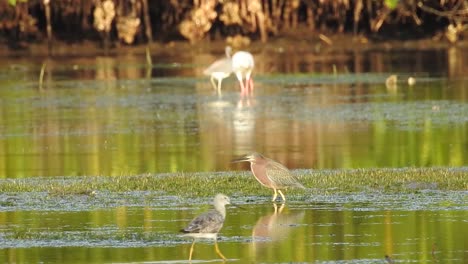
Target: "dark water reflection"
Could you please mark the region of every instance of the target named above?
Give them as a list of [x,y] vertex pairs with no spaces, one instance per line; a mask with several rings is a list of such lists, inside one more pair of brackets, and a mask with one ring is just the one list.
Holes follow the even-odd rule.
[[[256,54],[256,92],[250,99],[241,99],[233,77],[224,82],[223,95],[219,96],[214,93],[207,78],[201,76],[202,69],[217,57],[210,54],[190,52],[155,58],[155,66],[149,70],[145,68],[144,57],[128,54],[117,57],[56,58],[46,59],[47,67],[43,88],[39,91],[37,80],[43,59],[2,59],[0,74],[0,178],[16,178],[38,176],[99,175],[130,175],[151,172],[200,171],[222,171],[239,168],[229,163],[232,158],[253,150],[265,153],[292,168],[346,168],[424,166],[462,166],[467,164],[468,100],[466,73],[467,65],[459,59],[465,51],[458,49],[447,50],[366,52],[319,56],[309,52],[261,52]],[[383,82],[390,73],[398,73],[401,79],[396,88],[388,89]],[[407,76],[416,76],[417,84],[410,87],[406,82]]]
[[[245,210],[228,207],[228,216],[219,238],[219,247],[226,258],[242,263],[314,262],[341,263],[383,263],[386,254],[398,263],[424,262],[462,263],[467,254],[465,244],[467,211],[449,205],[442,209],[425,207],[424,210],[414,210],[396,209],[394,204],[387,209],[377,209],[371,204],[343,203],[292,203],[276,210],[267,202],[263,204],[244,204]],[[66,263],[117,262],[184,262],[188,257],[191,240],[180,236],[178,230],[200,212],[206,210],[206,206],[200,204],[190,205],[179,204],[175,207],[156,206],[136,207],[122,206],[110,209],[73,212],[29,211],[0,212],[0,258],[7,262],[18,263],[58,262]],[[211,261],[218,259],[211,240],[201,240],[195,246],[194,261]]]

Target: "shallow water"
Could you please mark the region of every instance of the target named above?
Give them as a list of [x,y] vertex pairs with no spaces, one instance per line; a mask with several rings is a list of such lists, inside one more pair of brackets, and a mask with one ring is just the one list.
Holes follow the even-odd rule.
[[[386,255],[390,257],[397,263],[424,263],[428,262],[463,263],[468,252],[464,245],[467,215],[466,192],[449,192],[427,191],[419,193],[403,195],[367,194],[359,193],[348,195],[319,195],[306,202],[293,199],[285,206],[277,205],[276,210],[266,197],[234,197],[233,201],[243,207],[229,207],[227,219],[218,239],[220,250],[231,261],[241,263],[251,262],[258,263],[303,262],[310,263],[383,263]],[[36,209],[0,212],[0,258],[12,262],[59,262],[63,263],[104,262],[144,262],[155,263],[186,262],[192,239],[181,236],[178,230],[182,228],[195,216],[208,208],[209,199],[185,200],[172,197],[155,197],[152,193],[136,192],[124,195],[121,204],[115,204],[105,208],[95,208],[94,202],[84,202],[78,197],[64,198],[80,200],[84,206],[77,210],[55,201],[63,198],[55,197],[44,203],[56,204],[59,211]],[[212,240],[202,239],[195,244],[194,262],[220,262],[214,250]],[[140,200],[140,205],[122,202],[131,198]],[[406,206],[409,200],[418,201],[419,206]],[[95,199],[88,197],[88,201]]]
[[[467,166],[468,122],[467,64],[461,59],[467,51],[453,48],[448,50],[396,50],[317,55],[311,52],[276,51],[256,53],[255,94],[243,99],[233,77],[224,81],[222,95],[215,93],[206,77],[201,76],[202,69],[222,54],[197,53],[190,51],[153,58],[154,66],[148,69],[143,56],[130,54],[113,57],[0,58],[0,178],[35,180],[40,177],[91,175],[103,176],[192,171],[224,171],[247,168],[247,164],[230,164],[230,159],[254,150],[264,153],[293,169],[303,168],[330,169],[384,167]],[[392,260],[396,263],[464,263],[468,252],[465,245],[468,214],[466,191],[442,192],[428,186],[416,187],[413,193],[387,194],[378,192],[320,195],[290,199],[284,209],[276,212],[267,196],[233,197],[244,209],[228,207],[228,217],[219,237],[219,248],[230,261],[241,263],[385,263]],[[11,263],[139,263],[186,263],[191,241],[177,232],[196,215],[208,208],[209,199],[200,198],[189,200],[147,192],[114,193],[97,190],[96,194],[64,195],[37,192],[0,194],[0,261]],[[211,241],[200,241],[195,245],[194,263],[220,263]],[[385,79],[394,72],[401,78],[396,87],[385,85]],[[45,61],[47,65],[42,88],[38,82],[40,67]],[[406,81],[409,76],[416,76],[417,83],[410,87]]]
[[[145,173],[189,171],[222,171],[247,168],[246,164],[236,165],[229,162],[232,158],[255,150],[282,162],[290,168],[344,168],[434,166],[463,166],[467,164],[468,104],[466,65],[461,59],[464,50],[397,50],[321,55],[308,52],[278,51],[256,53],[256,92],[248,98],[241,98],[234,76],[224,81],[222,95],[216,95],[207,77],[201,75],[203,68],[222,54],[186,52],[153,58],[154,66],[146,69],[144,57],[126,53],[118,57],[92,57],[78,58],[56,57],[52,59],[28,58],[4,58],[0,65],[0,178],[16,178],[38,176],[101,175],[131,175]],[[396,87],[385,85],[385,79],[395,72],[400,78]],[[42,89],[39,89],[38,77],[43,61],[47,65]],[[416,84],[410,87],[406,81],[409,76],[416,77]]]

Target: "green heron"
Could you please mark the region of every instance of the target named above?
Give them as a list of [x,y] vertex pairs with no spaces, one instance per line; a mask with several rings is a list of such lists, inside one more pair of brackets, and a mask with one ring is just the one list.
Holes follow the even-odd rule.
[[190,251],[189,261],[191,260],[193,252],[196,237],[197,238],[211,238],[215,240],[215,249],[218,255],[224,260],[227,260],[222,253],[221,253],[217,244],[217,234],[222,227],[225,219],[226,214],[226,210],[225,205],[230,204],[230,198],[223,194],[217,194],[214,199],[213,204],[215,208],[198,216],[191,221],[186,228],[182,229],[181,231],[194,238],[193,242],[191,246]]
[[[252,54],[248,52],[244,51],[237,51],[232,57],[232,70],[235,74],[240,84],[241,88],[241,95],[248,94],[249,88],[252,92],[254,87],[253,85],[253,81],[251,77],[252,72],[254,67],[254,59]],[[246,79],[245,86],[243,82],[244,77]]]
[[281,190],[289,187],[293,187],[305,189],[305,188],[290,172],[286,167],[281,164],[258,153],[251,153],[253,154],[246,155],[238,159],[233,160],[232,162],[242,162],[246,161],[250,162],[251,166],[251,170],[256,179],[264,186],[274,190],[274,193],[272,201],[276,200],[278,193],[279,193],[284,201],[286,201],[285,197]]
[[[210,80],[215,90],[216,88],[219,95],[221,92],[221,84],[223,79],[229,77],[233,70],[232,69],[232,62],[231,55],[232,49],[229,45],[225,49],[226,57],[215,61],[209,67],[203,71],[204,74],[210,76]],[[215,78],[218,82],[217,87],[214,81]]]

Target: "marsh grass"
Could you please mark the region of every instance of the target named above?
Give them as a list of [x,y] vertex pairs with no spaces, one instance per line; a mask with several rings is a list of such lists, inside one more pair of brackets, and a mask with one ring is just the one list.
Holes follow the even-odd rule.
[[[152,174],[109,177],[103,176],[96,176],[44,178],[6,179],[0,181],[0,192],[46,192],[52,195],[93,195],[98,191],[122,192],[135,191],[150,191],[166,195],[175,195],[183,197],[205,197],[220,192],[230,195],[271,195],[271,191],[258,184],[250,172],[231,172]],[[452,190],[468,190],[468,168],[412,168],[390,169],[319,170],[298,170],[292,171],[308,189],[293,191],[300,195],[310,192],[317,193],[341,193],[363,191],[404,192],[411,192],[423,189]]]

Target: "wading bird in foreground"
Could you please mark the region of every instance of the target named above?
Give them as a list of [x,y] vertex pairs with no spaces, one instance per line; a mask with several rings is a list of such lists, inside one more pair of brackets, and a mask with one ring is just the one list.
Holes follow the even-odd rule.
[[217,242],[217,234],[222,227],[225,219],[226,214],[226,210],[225,205],[230,204],[230,198],[223,194],[217,194],[214,199],[213,204],[215,208],[198,216],[191,221],[188,226],[181,230],[187,236],[193,237],[194,239],[190,249],[189,257],[189,261],[191,261],[195,242],[196,238],[210,238],[214,239],[215,243],[215,249],[217,254],[224,260],[226,260],[225,256],[220,252]]

